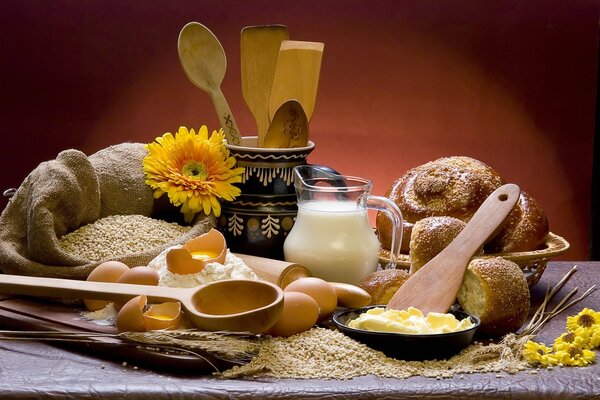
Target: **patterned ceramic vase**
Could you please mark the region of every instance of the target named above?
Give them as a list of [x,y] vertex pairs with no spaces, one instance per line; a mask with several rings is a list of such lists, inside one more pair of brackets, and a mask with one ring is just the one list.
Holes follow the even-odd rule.
[[242,137],[240,145],[226,145],[237,161],[237,165],[246,168],[240,185],[241,193],[234,201],[222,203],[222,213],[218,220],[219,229],[225,236],[230,249],[235,252],[279,259],[283,259],[283,244],[294,223],[297,213],[297,201],[294,186],[293,167],[306,164],[306,159],[315,146],[311,141],[306,147],[281,149],[273,148],[257,148],[257,137]]

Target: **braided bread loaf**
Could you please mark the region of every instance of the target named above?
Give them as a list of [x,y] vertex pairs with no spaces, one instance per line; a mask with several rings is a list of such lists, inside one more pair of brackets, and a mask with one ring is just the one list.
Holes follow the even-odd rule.
[[[411,169],[393,183],[385,195],[397,203],[405,220],[404,226],[402,252],[409,253],[411,235],[414,224],[422,219],[433,216],[442,216],[451,217],[467,222],[491,193],[505,183],[504,179],[492,168],[480,161],[462,156],[441,158]],[[526,251],[537,249],[544,245],[549,230],[548,222],[542,210],[532,197],[523,192],[518,203],[509,216],[504,228],[485,248],[486,252],[503,252]],[[390,249],[391,237],[391,223],[385,214],[380,212],[377,216],[377,232],[383,247]]]

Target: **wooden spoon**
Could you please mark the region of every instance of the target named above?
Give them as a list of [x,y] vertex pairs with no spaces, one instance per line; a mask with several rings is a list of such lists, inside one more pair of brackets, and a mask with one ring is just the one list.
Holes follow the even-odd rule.
[[194,324],[200,329],[212,331],[226,330],[231,331],[260,333],[264,332],[276,322],[283,306],[283,291],[276,285],[265,281],[249,280],[228,280],[218,281],[191,288],[175,288],[128,284],[79,281],[75,280],[8,275],[0,274],[0,293],[63,298],[89,298],[113,301],[126,301],[138,295],[146,295],[150,301],[162,302],[169,301],[179,301]]
[[277,60],[279,53],[281,42],[289,38],[287,27],[283,25],[263,25],[261,26],[251,26],[243,28],[241,32],[240,51],[241,75],[242,91],[245,102],[256,120],[257,125],[258,147],[262,146],[270,122],[269,115],[269,102]]
[[296,100],[292,99],[287,101],[281,105],[275,114],[272,120],[264,139],[262,147],[271,148],[289,148],[306,147],[308,144],[308,120],[301,104]]
[[282,104],[291,99],[296,99],[302,106],[309,122],[314,110],[321,65],[324,44],[318,42],[282,41],[275,71],[269,104],[269,114],[271,121]]
[[223,80],[227,65],[225,53],[220,43],[213,33],[203,25],[197,22],[190,22],[183,27],[178,37],[178,51],[181,65],[191,82],[208,93],[212,100],[227,140],[231,144],[238,145],[240,141],[239,131],[229,106],[221,90],[220,86]]
[[389,309],[404,310],[411,306],[420,309],[425,315],[429,312],[447,312],[454,303],[464,277],[465,272],[469,262],[477,250],[495,233],[501,228],[503,223],[519,198],[520,190],[518,186],[513,184],[506,184],[493,192],[483,203],[459,235],[443,250],[408,279],[393,296],[386,308]]

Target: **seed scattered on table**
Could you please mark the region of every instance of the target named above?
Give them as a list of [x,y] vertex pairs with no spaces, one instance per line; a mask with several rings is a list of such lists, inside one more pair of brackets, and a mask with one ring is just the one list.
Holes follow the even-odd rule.
[[364,375],[373,375],[384,377],[407,378],[411,376],[422,376],[439,379],[451,378],[455,375],[478,372],[501,372],[514,373],[527,368],[527,363],[518,358],[503,359],[499,356],[479,357],[482,353],[486,354],[490,351],[481,344],[470,346],[459,354],[449,360],[405,361],[393,359],[346,336],[341,332],[323,328],[315,328],[287,338],[268,338],[263,341],[258,354],[250,363],[234,367],[221,375],[230,378],[254,376],[258,377],[265,376],[279,378],[318,379],[348,379]]
[[168,222],[139,215],[116,215],[100,219],[91,224],[85,225],[59,239],[59,245],[67,253],[93,261],[100,261],[112,259],[126,255],[144,252],[161,247],[173,241],[192,228]]

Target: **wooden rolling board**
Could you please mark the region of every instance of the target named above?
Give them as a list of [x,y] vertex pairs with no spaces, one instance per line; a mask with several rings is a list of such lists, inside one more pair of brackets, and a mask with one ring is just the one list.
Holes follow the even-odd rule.
[[[12,298],[0,297],[0,329],[9,330],[21,330],[67,332],[87,332],[116,333],[116,328],[112,326],[102,326],[86,320],[80,317],[80,309],[72,306],[41,302],[23,298]],[[107,337],[91,338],[91,343],[64,342],[60,345],[119,363],[126,361],[129,365],[133,365],[143,368],[164,370],[175,373],[188,374],[208,374],[215,371],[210,363],[203,359],[191,356],[160,353],[124,344],[119,339]],[[232,364],[220,360],[209,358],[210,362],[220,369],[230,368]],[[50,343],[56,344],[58,342],[54,341]]]

